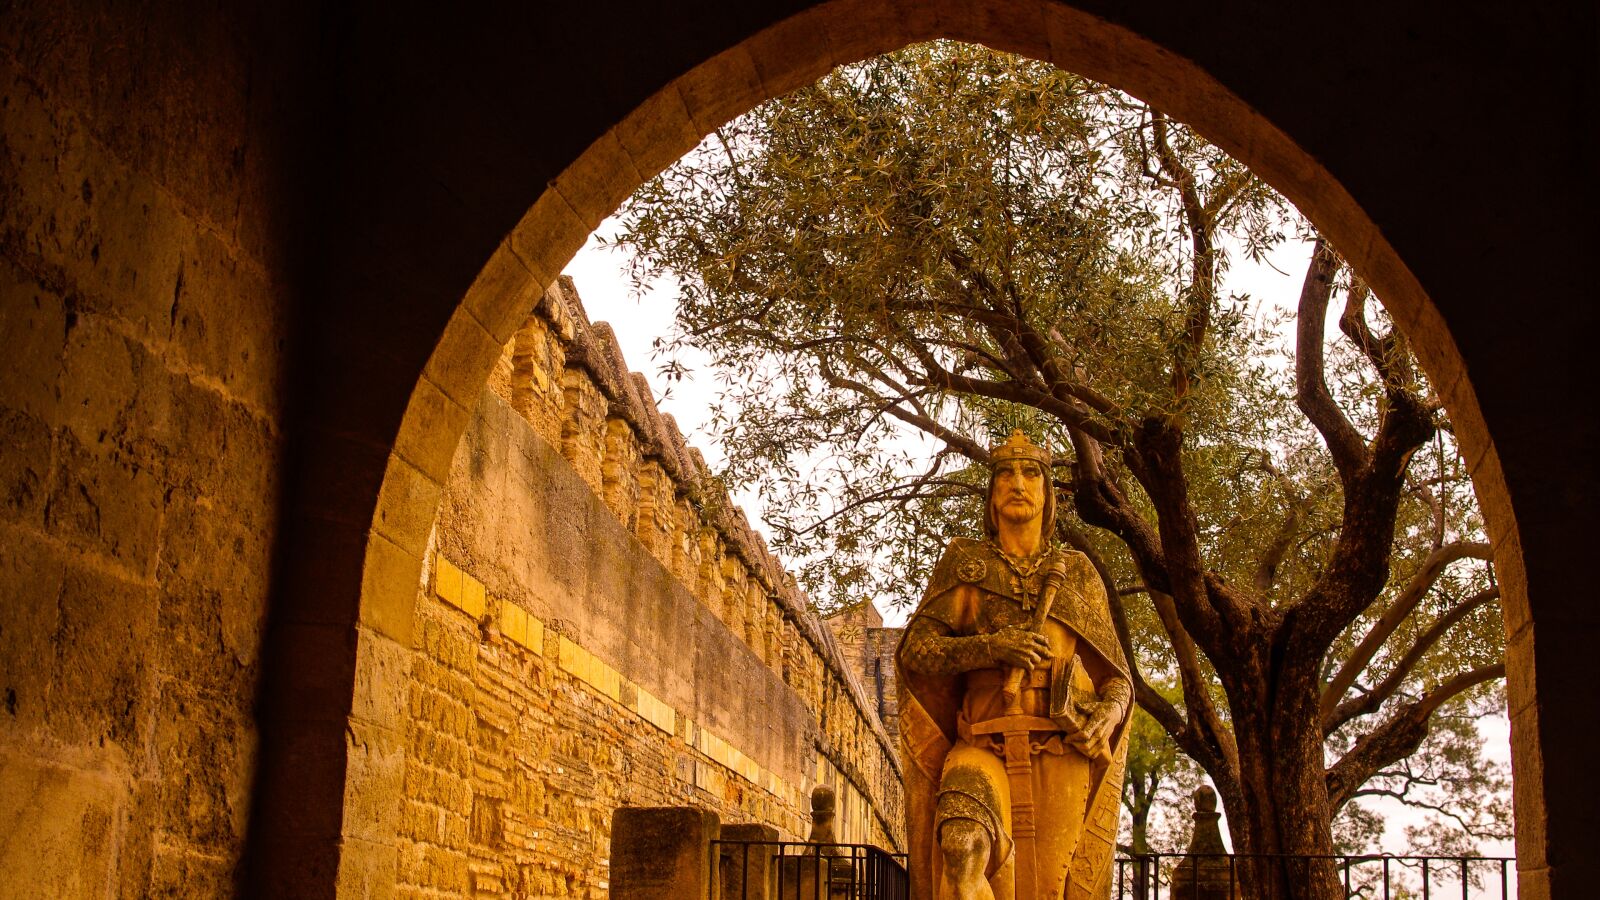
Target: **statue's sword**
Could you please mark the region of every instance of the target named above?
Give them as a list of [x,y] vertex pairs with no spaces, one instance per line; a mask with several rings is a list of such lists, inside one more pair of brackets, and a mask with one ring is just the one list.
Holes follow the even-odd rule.
[[[1046,572],[1038,601],[1028,628],[1035,633],[1041,634],[1056,596],[1065,579],[1067,565],[1063,559],[1057,558]],[[1008,667],[1003,688],[1003,698],[1006,704],[1005,715],[1021,715],[1020,696],[1022,679],[1026,673],[1021,667]]]
[[[1003,717],[983,724],[983,731],[1001,733],[1004,741],[1004,762],[1010,788],[1012,812],[1012,834],[1016,848],[1016,900],[1042,900],[1048,896],[1048,889],[1041,883],[1037,865],[1036,842],[1037,827],[1032,780],[1032,757],[1030,735],[1037,730],[1054,727],[1050,719],[1023,715],[1021,704],[1022,681],[1026,673],[1021,667],[1008,667],[1002,692],[1005,708]],[[1029,627],[1036,633],[1041,633],[1055,598],[1065,578],[1066,570],[1065,560],[1057,559],[1047,571]]]

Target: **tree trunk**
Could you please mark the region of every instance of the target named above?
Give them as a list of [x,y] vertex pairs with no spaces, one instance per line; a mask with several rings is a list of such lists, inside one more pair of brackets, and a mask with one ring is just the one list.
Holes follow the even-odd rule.
[[[1238,790],[1222,796],[1241,876],[1241,896],[1257,900],[1343,900],[1344,895],[1334,860],[1305,857],[1331,857],[1333,848],[1318,700],[1314,678],[1262,666],[1264,677],[1235,679],[1228,689],[1239,758]],[[1298,660],[1290,669],[1304,666]]]
[[1137,860],[1132,868],[1132,883],[1133,897],[1139,898],[1149,897],[1148,872],[1141,858],[1150,853],[1150,847],[1148,841],[1148,818],[1153,802],[1153,788],[1150,797],[1146,798],[1131,811],[1132,824],[1131,835],[1131,846],[1132,854]]

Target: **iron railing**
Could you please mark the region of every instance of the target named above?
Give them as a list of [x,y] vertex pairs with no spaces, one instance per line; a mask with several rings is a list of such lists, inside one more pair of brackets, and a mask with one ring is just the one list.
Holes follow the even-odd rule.
[[1241,871],[1245,860],[1271,859],[1290,864],[1330,861],[1347,897],[1365,900],[1395,900],[1400,897],[1445,900],[1458,896],[1463,900],[1511,900],[1509,875],[1515,858],[1493,857],[1358,855],[1207,854],[1153,853],[1116,859],[1115,900],[1174,900],[1242,896]]
[[862,844],[814,844],[802,842],[719,840],[711,842],[712,881],[721,900],[907,900],[909,892],[905,855]]

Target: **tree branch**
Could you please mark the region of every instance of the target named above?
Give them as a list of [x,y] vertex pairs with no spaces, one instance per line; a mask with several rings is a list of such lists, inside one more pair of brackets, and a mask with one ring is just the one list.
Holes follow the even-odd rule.
[[1303,518],[1320,492],[1316,491],[1306,494],[1301,493],[1293,482],[1271,459],[1265,451],[1259,451],[1262,469],[1276,480],[1289,499],[1289,506],[1279,527],[1263,552],[1251,581],[1255,591],[1262,596],[1268,594],[1276,582],[1280,567],[1289,550],[1293,547]]
[[1324,714],[1324,734],[1330,734],[1354,717],[1367,714],[1377,709],[1395,693],[1404,680],[1421,660],[1450,628],[1472,611],[1500,597],[1498,586],[1477,593],[1451,608],[1418,637],[1406,654],[1374,689],[1359,696],[1340,703],[1331,716]]
[[1080,429],[1102,442],[1120,446],[1121,440],[1101,423],[1094,420],[1082,410],[1053,396],[1015,382],[1000,382],[974,378],[952,372],[943,367],[927,348],[908,342],[907,348],[924,368],[923,378],[927,384],[950,391],[988,397],[1033,407],[1054,416],[1067,426]]
[[1366,322],[1365,309],[1371,293],[1364,283],[1356,280],[1349,286],[1345,307],[1340,319],[1341,330],[1362,353],[1379,375],[1388,393],[1407,390],[1414,386],[1415,378],[1401,337],[1392,331],[1381,338],[1373,334]]
[[1022,300],[1008,281],[1007,294],[1012,298],[1011,311],[998,301],[998,292],[967,254],[954,247],[946,248],[944,257],[960,278],[971,282],[993,298],[989,305],[994,311],[976,319],[990,327],[995,340],[1003,345],[1014,340],[1018,349],[1059,399],[1080,401],[1095,411],[1114,419],[1119,414],[1115,404],[1089,387],[1080,379],[1069,377],[1061,366],[1049,340],[1027,321]]
[[[1064,541],[1087,556],[1097,573],[1106,592],[1119,642],[1128,661],[1133,678],[1135,699],[1167,733],[1182,750],[1216,777],[1230,777],[1237,781],[1237,751],[1231,735],[1223,726],[1208,695],[1204,693],[1204,679],[1182,676],[1185,696],[1185,711],[1181,711],[1144,679],[1135,655],[1125,607],[1110,570],[1086,536],[1062,519],[1057,519],[1057,531]],[[1187,643],[1191,672],[1201,672],[1192,641]],[[1197,701],[1190,697],[1191,687],[1198,687],[1201,693]],[[1178,633],[1187,636],[1178,623]]]
[[1194,641],[1182,622],[1172,597],[1160,591],[1150,591],[1150,597],[1169,639],[1179,666],[1181,683],[1189,726],[1202,740],[1206,741],[1212,753],[1226,763],[1228,771],[1238,773],[1237,750],[1231,736],[1223,725],[1207,688],[1210,682],[1204,673]]
[[[1388,797],[1413,808],[1427,810],[1449,818],[1457,824],[1464,833],[1477,840],[1505,840],[1514,836],[1508,820],[1491,817],[1474,808],[1483,817],[1482,821],[1501,824],[1501,828],[1483,828],[1478,821],[1464,816],[1461,810],[1448,807],[1442,804],[1425,802],[1410,795],[1408,790],[1397,790],[1363,787],[1351,796],[1351,800],[1363,797]],[[1377,773],[1381,775],[1388,775],[1391,773]]]
[[1118,537],[1128,548],[1136,563],[1155,589],[1167,589],[1170,583],[1166,571],[1166,564],[1155,528],[1140,515],[1119,487],[1105,474],[1100,443],[1080,429],[1069,429],[1069,436],[1074,446],[1074,507],[1085,522],[1105,529]]
[[1492,560],[1492,548],[1488,543],[1456,542],[1433,551],[1409,580],[1398,596],[1341,665],[1322,693],[1321,708],[1326,732],[1330,733],[1338,726],[1331,723],[1336,709],[1352,686],[1391,635],[1411,614],[1448,567],[1454,562],[1468,558]]
[[[988,449],[977,441],[941,423],[927,413],[917,398],[919,392],[901,384],[879,368],[859,359],[854,361],[894,394],[888,397],[870,385],[843,375],[835,370],[827,354],[817,354],[818,371],[824,382],[837,389],[848,391],[868,401],[877,412],[891,416],[941,441],[951,450],[979,464],[987,464],[989,457]],[[903,408],[902,403],[909,404],[911,409]]]
[[[912,480],[901,482],[891,487],[876,491],[850,501],[814,521],[803,529],[784,529],[797,537],[804,536],[834,520],[856,509],[878,503],[885,503],[946,495],[958,492],[977,491],[970,485],[950,479],[934,478],[932,470]],[[942,490],[926,491],[920,490],[934,485]]]
[[1366,442],[1337,405],[1325,381],[1324,332],[1326,312],[1338,263],[1336,255],[1319,236],[1304,280],[1297,315],[1296,372],[1296,398],[1298,406],[1322,436],[1329,449],[1342,482],[1348,487],[1369,458]]
[[1323,263],[1331,265],[1331,253],[1319,243],[1302,297],[1297,366],[1297,385],[1301,407],[1326,438],[1344,489],[1344,506],[1338,541],[1320,578],[1287,614],[1293,629],[1285,649],[1296,654],[1320,657],[1344,629],[1378,598],[1387,582],[1394,543],[1396,518],[1410,460],[1417,449],[1437,433],[1430,405],[1410,390],[1391,390],[1380,407],[1380,423],[1371,445],[1366,447],[1328,393],[1321,369],[1320,323],[1327,307],[1328,287],[1313,285],[1315,272]]
[[1065,517],[1057,517],[1057,535],[1067,544],[1085,555],[1095,570],[1106,592],[1115,630],[1134,681],[1135,699],[1169,733],[1181,732],[1184,727],[1183,716],[1174,705],[1158,692],[1144,678],[1134,650],[1126,610],[1109,568],[1092,544],[1082,532],[1072,526]]
[[1221,176],[1220,184],[1215,186],[1205,203],[1204,211],[1209,221],[1218,221],[1228,210],[1233,201],[1240,197],[1255,179],[1252,173],[1241,165]]
[[1214,222],[1200,196],[1196,177],[1171,147],[1167,134],[1167,120],[1164,114],[1152,112],[1152,136],[1157,158],[1164,172],[1177,185],[1190,237],[1193,278],[1185,297],[1185,324],[1182,337],[1173,349],[1172,385],[1175,399],[1182,403],[1188,395],[1209,327],[1214,303],[1217,260],[1213,231]]
[[1506,676],[1504,662],[1472,670],[1456,676],[1400,710],[1382,725],[1362,738],[1326,773],[1330,810],[1337,813],[1372,776],[1385,767],[1413,753],[1428,736],[1430,716],[1439,706],[1481,683]]
[[[1012,299],[1011,305],[1000,302],[1002,295],[966,253],[955,247],[948,247],[943,255],[962,285],[970,284],[990,299],[987,310],[970,303],[951,311],[983,324],[1008,358],[1008,370],[1026,363],[1054,396],[1065,402],[1076,401],[1114,420],[1118,413],[1115,404],[1079,379],[1068,376],[1047,338],[1029,323],[1024,314],[1025,306],[1009,281],[1004,294]],[[1011,370],[1012,376],[1021,380],[1019,371]]]
[[1261,604],[1228,588],[1206,570],[1200,546],[1197,519],[1192,506],[1182,455],[1182,431],[1170,424],[1148,419],[1136,433],[1134,442],[1145,465],[1138,478],[1156,509],[1160,544],[1169,586],[1162,589],[1176,601],[1185,625],[1213,658],[1234,658],[1240,639],[1252,633],[1256,621],[1252,614]]

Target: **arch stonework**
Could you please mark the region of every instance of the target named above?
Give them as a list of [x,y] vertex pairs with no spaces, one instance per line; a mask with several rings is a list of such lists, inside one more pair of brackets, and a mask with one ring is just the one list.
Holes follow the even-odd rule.
[[[1518,836],[1525,895],[1539,895],[1547,853],[1538,826],[1539,785],[1527,785],[1540,758],[1538,706],[1533,704],[1528,598],[1518,529],[1503,473],[1463,361],[1436,306],[1356,199],[1304,149],[1198,66],[1124,28],[1057,3],[1023,2],[991,6],[947,2],[897,6],[859,0],[836,0],[783,20],[703,62],[654,93],[567,165],[495,250],[447,325],[405,413],[374,518],[362,597],[362,644],[406,641],[414,579],[430,518],[417,513],[434,501],[469,402],[493,363],[493,350],[589,234],[634,188],[694,146],[709,131],[758,103],[815,79],[832,67],[936,36],[970,40],[1057,64],[1137,94],[1205,133],[1293,200],[1369,280],[1412,342],[1450,411],[1493,535],[1506,612],[1520,825]],[[364,791],[354,768],[346,785],[347,808]]]
[[[0,328],[22,338],[0,382],[0,400],[56,427],[55,438],[0,444],[5,478],[35,445],[53,448],[45,491],[72,500],[74,465],[90,473],[80,491],[122,501],[75,522],[24,495],[25,514],[44,523],[25,535],[7,506],[3,574],[21,573],[7,615],[65,567],[74,603],[105,617],[62,622],[54,657],[13,643],[37,623],[6,618],[0,672],[25,672],[20,711],[0,712],[0,751],[58,779],[61,796],[90,808],[121,771],[156,772],[122,791],[94,877],[49,883],[139,893],[153,797],[189,788],[154,766],[153,748],[210,747],[206,715],[228,723],[230,755],[205,759],[238,826],[183,834],[207,849],[166,874],[202,892],[194,871],[273,897],[379,893],[393,880],[393,811],[373,785],[395,790],[396,736],[421,558],[452,453],[499,348],[591,229],[630,190],[722,121],[843,63],[934,36],[971,40],[1040,58],[1109,82],[1160,105],[1248,163],[1305,210],[1382,294],[1450,407],[1492,532],[1506,613],[1522,896],[1578,896],[1582,843],[1600,831],[1600,782],[1589,763],[1598,702],[1589,665],[1600,630],[1586,558],[1592,549],[1597,418],[1582,374],[1592,351],[1593,136],[1586,112],[1599,106],[1593,4],[1551,2],[1432,11],[1384,0],[1295,7],[1238,0],[1078,0],[789,0],[684,4],[510,4],[451,14],[396,6],[116,9],[88,3],[17,5],[0,12],[0,259],[27,277],[24,289],[6,281]],[[170,666],[193,681],[245,661],[202,698],[131,704],[127,731],[98,698],[123,686],[61,675],[76,661],[109,654],[153,697],[156,618],[192,609],[221,616],[225,648],[189,641]],[[111,467],[93,439],[108,423],[127,430],[142,464],[201,484],[214,506],[145,515],[164,502],[147,469]],[[39,683],[66,684],[38,748],[21,739]],[[168,560],[151,549],[168,540],[231,562]],[[132,359],[120,368],[72,367],[105,346]],[[78,734],[106,717],[113,747]],[[31,300],[56,319],[7,318]],[[259,660],[263,682],[253,704],[244,688]],[[239,840],[246,842],[243,876],[230,876]]]
[[[834,0],[777,23],[703,62],[656,92],[590,145],[557,176],[495,250],[449,321],[411,400],[384,478],[367,555],[361,606],[362,646],[406,643],[410,601],[430,518],[419,511],[432,505],[470,399],[488,376],[494,349],[592,231],[635,187],[686,152],[715,127],[763,101],[814,80],[833,67],[933,37],[969,40],[1044,60],[1128,90],[1190,124],[1250,166],[1304,211],[1376,289],[1441,392],[1469,464],[1494,543],[1508,630],[1509,701],[1513,716],[1523,896],[1541,896],[1549,859],[1539,822],[1545,785],[1534,783],[1542,758],[1539,709],[1534,700],[1529,600],[1519,533],[1505,478],[1465,365],[1438,308],[1376,224],[1335,177],[1292,139],[1194,63],[1120,26],[1081,11],[1037,0],[988,5],[957,2],[894,5],[862,0]],[[347,811],[363,790],[357,767],[346,782]],[[383,842],[383,824],[377,828],[361,837]]]

